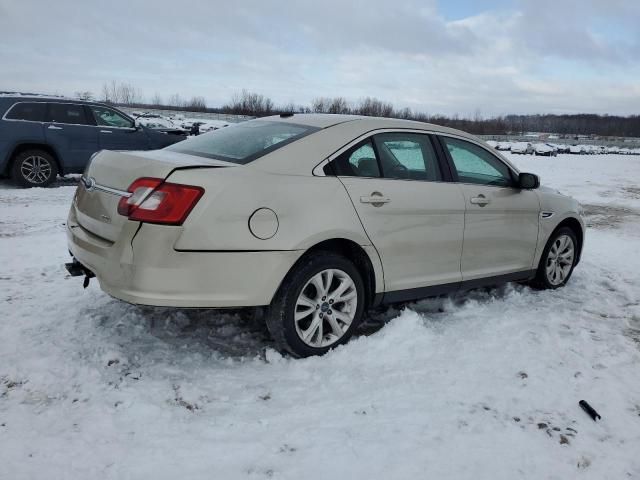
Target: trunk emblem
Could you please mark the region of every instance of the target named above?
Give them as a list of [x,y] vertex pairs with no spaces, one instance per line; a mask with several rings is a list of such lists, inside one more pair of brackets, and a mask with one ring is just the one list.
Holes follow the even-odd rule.
[[107,215],[101,214],[100,217],[104,222],[109,223],[111,222],[111,218]]
[[81,180],[87,191],[92,191],[95,189],[96,183],[95,179],[92,177],[87,177],[83,176],[82,175]]

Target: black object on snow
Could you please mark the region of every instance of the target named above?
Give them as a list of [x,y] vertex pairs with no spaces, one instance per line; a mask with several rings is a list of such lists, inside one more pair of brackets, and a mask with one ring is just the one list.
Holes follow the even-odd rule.
[[579,403],[580,407],[595,421],[599,419],[601,419],[601,417],[594,408],[590,406],[585,400],[581,400]]

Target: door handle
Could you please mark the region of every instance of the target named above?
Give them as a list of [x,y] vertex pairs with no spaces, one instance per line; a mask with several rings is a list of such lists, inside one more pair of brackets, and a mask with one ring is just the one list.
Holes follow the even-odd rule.
[[112,134],[112,131],[106,130],[100,130],[100,133],[111,134]]
[[64,128],[53,125],[50,125],[49,124],[48,129],[55,130],[61,130]]
[[490,200],[483,195],[481,194],[476,197],[472,197],[470,200],[470,203],[473,204],[483,207],[490,203]]
[[372,192],[370,196],[360,196],[360,202],[366,204],[371,204],[376,207],[379,207],[386,203],[388,203],[392,200],[390,198],[386,197],[381,193],[376,191],[377,192]]

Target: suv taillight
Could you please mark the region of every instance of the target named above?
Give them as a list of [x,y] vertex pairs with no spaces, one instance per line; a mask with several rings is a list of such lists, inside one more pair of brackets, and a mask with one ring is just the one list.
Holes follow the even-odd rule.
[[128,189],[131,194],[128,198],[123,197],[118,203],[118,213],[134,221],[170,225],[181,225],[200,198],[204,193],[204,189],[200,187],[165,182],[158,178],[139,178],[132,183]]

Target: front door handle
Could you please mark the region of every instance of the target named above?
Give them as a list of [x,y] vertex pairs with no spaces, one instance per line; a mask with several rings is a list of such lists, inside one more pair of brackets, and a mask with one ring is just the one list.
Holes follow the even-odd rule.
[[391,201],[391,199],[385,196],[381,193],[376,191],[372,192],[370,196],[360,196],[360,202],[366,204],[371,204],[376,207],[379,207]]
[[472,197],[470,200],[470,203],[478,206],[483,207],[490,203],[490,200],[483,195],[481,194],[476,197]]
[[107,130],[100,130],[100,133],[108,134],[112,134],[114,132]]
[[59,127],[54,125],[50,125],[49,124],[48,129],[55,130],[62,130],[62,127]]

